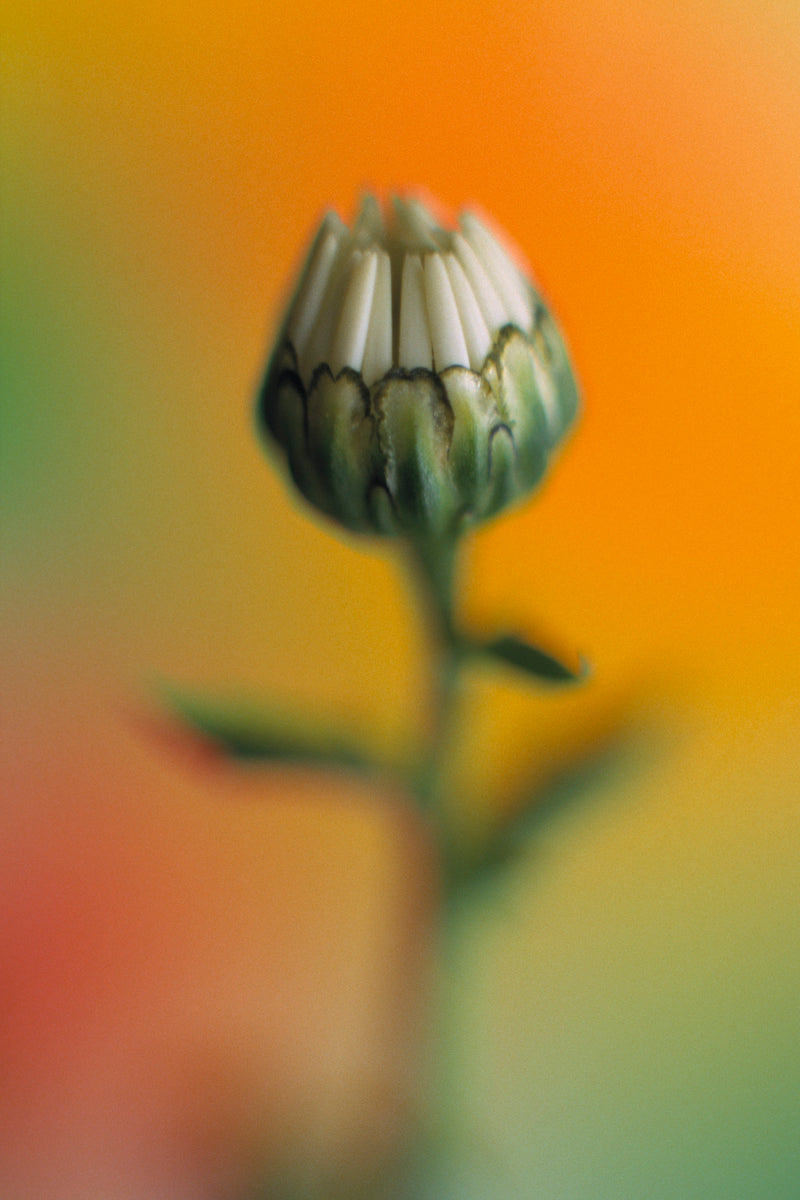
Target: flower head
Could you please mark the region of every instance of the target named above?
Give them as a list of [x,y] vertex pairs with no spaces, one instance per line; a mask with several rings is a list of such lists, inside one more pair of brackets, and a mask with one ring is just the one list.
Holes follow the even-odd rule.
[[540,296],[501,243],[473,214],[463,213],[458,230],[445,230],[419,200],[396,200],[386,221],[375,198],[368,195],[351,230],[329,213],[317,232],[268,367],[259,403],[259,422],[284,451],[295,483],[312,504],[351,530],[393,535],[448,537],[491,516],[540,482],[552,453],[574,419],[578,404],[576,385],[562,339]]

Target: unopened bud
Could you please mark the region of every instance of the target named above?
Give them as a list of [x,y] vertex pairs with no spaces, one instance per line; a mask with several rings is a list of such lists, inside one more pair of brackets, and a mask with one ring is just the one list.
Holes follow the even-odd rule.
[[285,453],[293,479],[308,501],[350,530],[391,535],[453,537],[499,511],[540,483],[554,451],[577,415],[577,389],[563,341],[542,299],[498,239],[473,214],[463,214],[457,231],[445,231],[419,201],[395,201],[391,219],[384,221],[377,200],[368,196],[351,230],[332,213],[324,218],[313,244],[267,370],[259,404],[259,422]]

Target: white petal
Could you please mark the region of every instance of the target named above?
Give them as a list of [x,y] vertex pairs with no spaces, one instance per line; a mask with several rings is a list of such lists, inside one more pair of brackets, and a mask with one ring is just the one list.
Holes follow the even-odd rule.
[[309,256],[287,326],[287,334],[298,354],[303,350],[319,311],[321,300],[328,282],[339,246],[347,236],[346,229],[336,215],[331,213],[324,219]]
[[509,315],[495,287],[475,252],[460,233],[456,233],[453,240],[454,250],[475,295],[490,334],[494,335],[509,320]]
[[369,324],[377,267],[377,254],[373,251],[367,251],[355,262],[351,273],[330,355],[330,365],[334,375],[346,366],[361,370]]
[[363,361],[362,372],[365,382],[369,386],[384,375],[392,367],[392,345],[391,272],[389,255],[380,249],[377,253],[377,266],[374,291]]
[[440,371],[451,365],[468,365],[469,357],[456,303],[443,260],[439,253],[426,256],[424,267],[425,289],[435,367]]
[[398,361],[400,366],[409,370],[418,367],[432,368],[433,359],[427,312],[421,259],[415,255],[407,255],[403,263],[401,292]]
[[395,216],[395,235],[404,247],[415,252],[439,250],[442,231],[432,216],[421,202],[413,199],[406,201],[395,195],[392,199]]
[[355,244],[363,248],[382,241],[385,233],[379,202],[374,195],[368,193],[364,195],[358,216],[353,227],[352,235]]
[[318,316],[306,345],[306,349],[300,356],[300,375],[307,383],[314,369],[322,362],[330,362],[331,349],[345,296],[345,291],[356,262],[362,257],[362,251],[350,249],[351,244],[348,238],[340,247],[320,304]]
[[492,339],[469,282],[455,255],[449,254],[443,258],[458,311],[469,357],[469,365],[474,370],[479,371],[491,346]]
[[529,330],[533,314],[527,289],[515,264],[491,233],[470,213],[464,213],[461,219],[464,236],[481,260],[502,299],[511,320],[523,330]]

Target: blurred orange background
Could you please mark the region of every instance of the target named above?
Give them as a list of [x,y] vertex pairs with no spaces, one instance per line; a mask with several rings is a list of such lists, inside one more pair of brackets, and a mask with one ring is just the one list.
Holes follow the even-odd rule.
[[396,557],[374,543],[334,536],[297,504],[253,438],[251,408],[269,339],[307,236],[324,207],[350,214],[362,188],[423,187],[452,209],[478,203],[520,246],[564,327],[584,390],[584,419],[541,495],[469,541],[463,607],[472,620],[547,633],[593,660],[593,681],[573,694],[530,691],[507,676],[469,678],[464,733],[450,769],[465,812],[474,814],[523,772],[580,746],[617,711],[657,732],[635,770],[596,782],[598,802],[558,818],[509,884],[507,899],[473,914],[464,931],[457,1016],[471,1119],[488,1154],[464,1158],[457,1194],[584,1197],[797,1196],[799,861],[797,466],[800,442],[800,10],[788,0],[475,4],[194,3],[114,9],[79,2],[10,6],[4,18],[3,615],[2,835],[0,839],[0,1187],[4,1198],[232,1196],[256,1162],[377,1160],[400,1127],[408,1102],[426,882],[425,858],[396,798],[306,772],[227,768],[172,740],[150,706],[153,678],[272,697],[367,723],[389,753],[404,743],[424,686],[426,649]]

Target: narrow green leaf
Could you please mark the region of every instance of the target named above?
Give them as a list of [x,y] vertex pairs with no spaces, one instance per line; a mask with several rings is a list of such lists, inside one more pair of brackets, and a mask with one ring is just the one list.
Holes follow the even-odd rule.
[[532,763],[532,773],[519,790],[499,799],[497,819],[478,845],[473,846],[449,882],[454,895],[470,896],[475,888],[500,886],[511,868],[536,848],[537,836],[566,813],[578,811],[590,804],[613,802],[626,793],[624,778],[626,773],[651,767],[651,755],[659,745],[653,739],[656,730],[629,709],[626,702],[624,707],[607,709],[591,727],[585,729],[577,739],[572,735],[560,751],[556,751],[547,764]]
[[348,768],[357,771],[373,771],[377,766],[364,751],[335,730],[297,715],[274,708],[257,706],[238,700],[216,699],[194,695],[170,685],[161,685],[159,691],[162,701],[188,724],[235,758],[271,760]]
[[485,643],[478,643],[478,648],[485,654],[501,662],[536,678],[550,682],[574,683],[583,681],[589,673],[588,663],[581,657],[578,667],[574,669],[548,652],[514,635],[507,634]]

